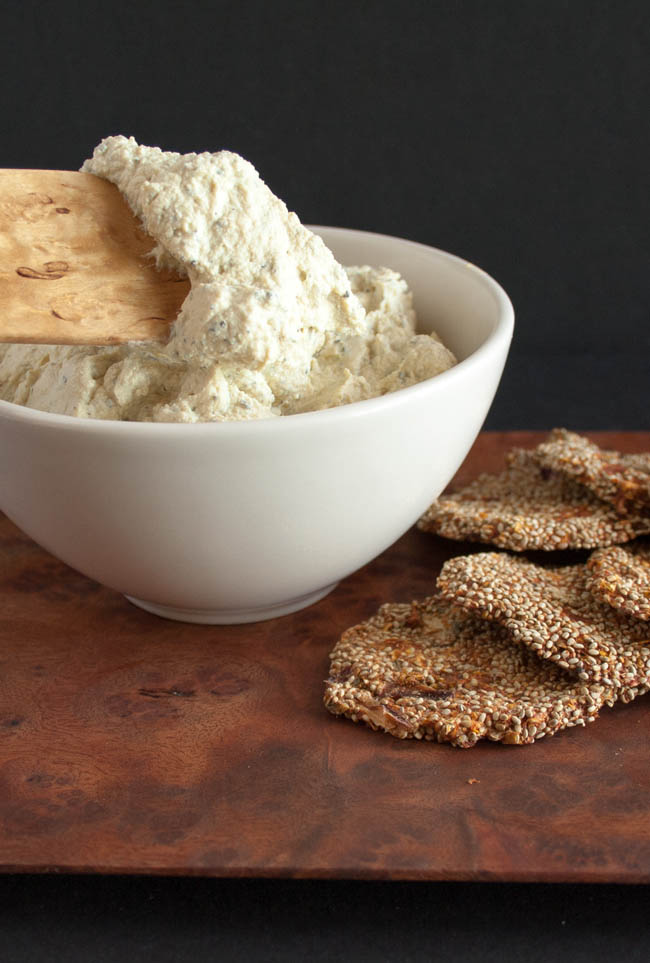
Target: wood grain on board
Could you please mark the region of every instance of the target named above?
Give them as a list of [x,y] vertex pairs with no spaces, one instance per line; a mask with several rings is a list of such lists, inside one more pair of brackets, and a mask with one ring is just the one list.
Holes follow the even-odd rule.
[[132,341],[166,341],[172,324],[189,290],[189,282],[172,272],[158,272],[149,254],[153,244],[115,186],[89,173],[39,170],[0,170],[0,341],[45,344],[75,344],[104,345]]
[[[0,869],[7,871],[61,871],[270,876],[551,881],[650,882],[650,696],[602,713],[596,723],[523,748],[486,743],[469,750],[398,740],[328,714],[321,705],[329,651],[344,628],[368,617],[384,601],[407,601],[430,593],[444,559],[476,548],[411,530],[383,555],[341,583],[326,599],[302,612],[268,622],[239,626],[198,626],[160,620],[66,567],[3,519],[0,525]],[[535,445],[541,433],[482,434],[456,480],[499,467],[503,452],[514,444]],[[592,433],[597,442],[626,451],[650,450],[650,433]]]

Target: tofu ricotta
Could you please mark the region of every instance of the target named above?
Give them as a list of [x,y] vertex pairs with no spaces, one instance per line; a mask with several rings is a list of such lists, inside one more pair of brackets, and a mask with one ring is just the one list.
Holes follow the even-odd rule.
[[0,398],[37,409],[88,418],[168,422],[188,422],[258,419],[322,409],[382,395],[430,378],[452,366],[457,361],[435,334],[416,334],[412,297],[403,278],[390,268],[341,267],[319,237],[308,231],[264,183],[253,166],[237,154],[226,152],[182,155],[140,145],[132,138],[117,136],[104,139],[81,169],[114,182],[156,243],[153,253],[159,268],[173,268],[190,279],[191,288],[165,346],[134,343],[118,347],[83,347],[0,345]]

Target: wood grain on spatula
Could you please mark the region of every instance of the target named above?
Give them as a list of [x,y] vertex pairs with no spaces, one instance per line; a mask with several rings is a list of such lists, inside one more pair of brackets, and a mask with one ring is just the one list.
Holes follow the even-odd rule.
[[170,329],[189,290],[189,282],[173,273],[158,271],[148,255],[154,245],[115,186],[89,173],[39,170],[0,170],[0,342],[107,345],[131,341],[167,341]]

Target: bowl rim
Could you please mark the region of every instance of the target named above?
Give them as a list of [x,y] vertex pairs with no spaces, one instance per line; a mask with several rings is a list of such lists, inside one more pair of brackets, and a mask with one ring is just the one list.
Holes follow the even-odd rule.
[[412,249],[434,254],[462,269],[474,271],[497,303],[498,315],[493,329],[478,348],[451,368],[421,382],[384,395],[326,409],[243,421],[197,422],[146,422],[88,418],[43,411],[0,399],[0,417],[12,420],[44,425],[56,430],[157,435],[182,433],[185,437],[189,433],[234,434],[238,432],[272,431],[284,431],[344,418],[349,419],[370,415],[383,408],[400,407],[418,396],[437,390],[454,379],[466,377],[491,354],[508,348],[514,329],[514,308],[508,295],[499,283],[483,269],[459,256],[439,248],[408,239],[371,231],[324,225],[305,224],[304,226],[318,234],[323,231],[346,236],[359,235],[398,243]]

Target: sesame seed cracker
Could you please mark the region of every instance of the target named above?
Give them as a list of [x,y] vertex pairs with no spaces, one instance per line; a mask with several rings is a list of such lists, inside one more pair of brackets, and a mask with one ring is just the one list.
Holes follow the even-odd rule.
[[650,620],[650,543],[637,543],[624,547],[614,546],[597,550],[591,555],[586,564],[586,584],[588,589],[596,598],[633,617],[646,621]]
[[614,509],[572,478],[539,465],[533,452],[521,449],[509,452],[507,468],[498,475],[482,474],[460,491],[441,497],[429,507],[417,524],[421,530],[436,533],[451,539],[482,542],[516,551],[591,548],[624,542],[650,531],[650,514],[645,518],[629,515],[623,518]]
[[613,505],[621,515],[640,512],[650,513],[650,453],[630,455],[600,449],[595,443],[580,435],[558,427],[551,432],[548,439],[534,450],[534,456],[540,465],[565,474],[591,490],[596,496]]
[[615,698],[625,702],[631,700],[650,684],[650,626],[595,599],[587,589],[585,566],[543,567],[522,558],[503,553],[478,553],[451,559],[444,564],[438,579],[438,589],[447,600],[483,617],[502,624],[516,641],[526,645],[541,658],[551,661],[586,682],[598,681],[617,690]]
[[333,649],[324,702],[329,711],[398,737],[450,743],[461,748],[473,747],[481,738],[516,745],[528,744],[570,726],[582,725],[595,719],[600,707],[611,698],[611,690],[600,684],[587,684],[549,663],[542,662],[523,646],[514,644],[502,628],[459,610],[436,595],[410,604],[384,604],[371,619],[346,631]]

